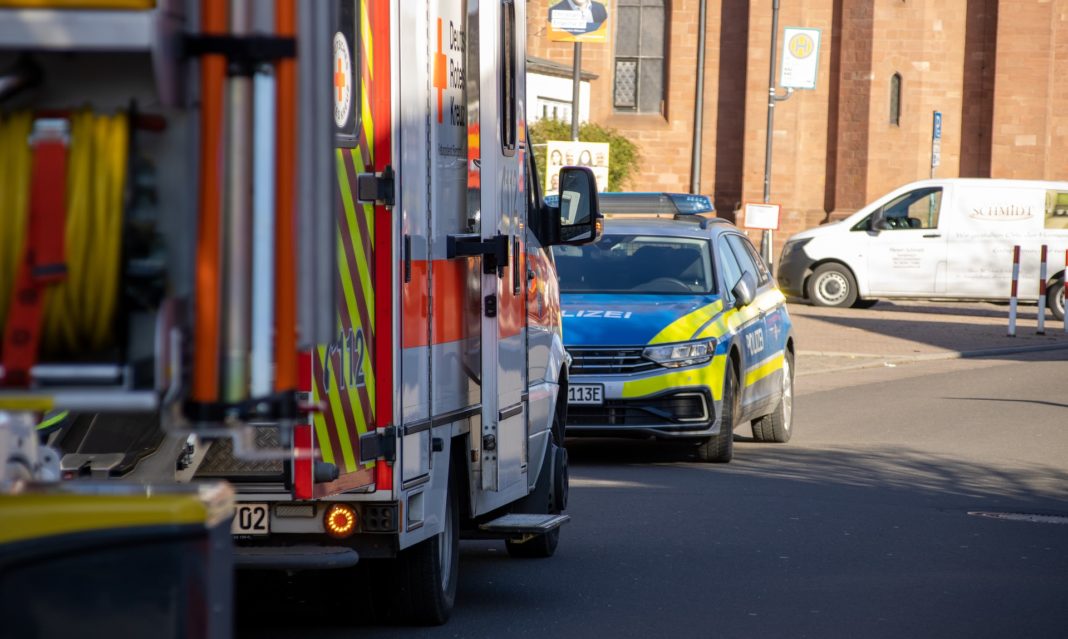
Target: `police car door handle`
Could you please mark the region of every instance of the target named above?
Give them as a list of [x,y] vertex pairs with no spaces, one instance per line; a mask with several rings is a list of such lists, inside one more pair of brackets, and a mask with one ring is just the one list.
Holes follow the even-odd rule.
[[932,233],[930,234],[925,234],[921,237],[926,238],[940,238],[941,234],[936,233]]

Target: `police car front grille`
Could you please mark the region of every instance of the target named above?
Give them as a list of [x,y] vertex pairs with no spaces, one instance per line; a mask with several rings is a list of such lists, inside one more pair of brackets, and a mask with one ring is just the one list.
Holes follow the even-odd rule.
[[651,398],[628,400],[608,400],[601,406],[581,405],[572,405],[568,407],[567,425],[571,427],[594,426],[682,426],[687,425],[703,427],[713,419],[705,393],[691,392]]
[[599,349],[573,348],[568,350],[573,359],[570,371],[573,375],[629,374],[658,369],[657,364],[643,357],[643,349],[627,348],[605,348]]

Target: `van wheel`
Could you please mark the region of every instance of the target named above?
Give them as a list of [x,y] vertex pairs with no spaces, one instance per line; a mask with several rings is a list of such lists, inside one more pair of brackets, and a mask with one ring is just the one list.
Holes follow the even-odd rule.
[[454,605],[457,590],[459,554],[459,487],[454,475],[450,473],[443,531],[437,535],[401,552],[397,557],[396,566],[390,566],[395,582],[396,597],[394,604],[398,621],[407,624],[428,626],[444,624],[448,619]]
[[1065,283],[1062,279],[1054,282],[1047,290],[1047,304],[1054,318],[1059,321],[1063,321],[1065,316]]
[[857,286],[854,278],[847,268],[841,264],[829,263],[818,267],[808,281],[807,286],[807,294],[812,303],[818,306],[831,307],[852,307],[857,299]]
[[793,397],[793,355],[787,350],[785,354],[782,370],[783,377],[780,401],[773,413],[752,421],[751,426],[754,439],[759,442],[787,443],[792,435]]
[[721,404],[722,408],[722,414],[719,434],[711,437],[700,443],[697,448],[697,457],[701,462],[722,463],[727,463],[731,461],[733,454],[733,433],[738,411],[737,374],[732,364],[728,360],[724,377],[724,386]]

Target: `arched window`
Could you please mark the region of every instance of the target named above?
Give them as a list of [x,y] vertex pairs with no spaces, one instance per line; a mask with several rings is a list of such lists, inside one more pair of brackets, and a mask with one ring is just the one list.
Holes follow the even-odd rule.
[[900,126],[901,106],[901,94],[902,78],[899,73],[894,73],[891,78],[890,83],[890,91],[889,120],[891,125]]
[[667,26],[665,0],[619,0],[617,8],[614,62],[614,106],[617,111],[643,113],[662,113],[663,109],[665,78],[665,59]]

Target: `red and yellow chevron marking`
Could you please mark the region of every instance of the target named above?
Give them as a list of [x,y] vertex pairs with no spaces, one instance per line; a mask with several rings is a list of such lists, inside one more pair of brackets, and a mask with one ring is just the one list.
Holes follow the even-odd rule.
[[[359,40],[362,44],[359,69],[361,122],[356,149],[338,148],[335,153],[340,202],[337,212],[337,336],[331,344],[318,346],[313,363],[314,382],[313,397],[325,410],[314,415],[314,424],[323,460],[337,465],[341,476],[337,481],[317,488],[317,494],[326,494],[370,483],[375,479],[375,462],[359,463],[359,437],[376,427],[376,402],[382,397],[378,373],[384,362],[389,365],[382,378],[390,381],[391,361],[382,357],[376,347],[381,337],[375,327],[380,323],[388,326],[390,290],[389,263],[389,242],[383,242],[384,256],[375,254],[376,238],[388,237],[388,227],[376,234],[376,217],[380,217],[372,205],[358,203],[355,197],[356,175],[375,171],[375,137],[382,131],[375,126],[376,109],[383,104],[376,91],[388,91],[388,84],[378,87],[374,81],[376,53],[379,61],[388,60],[388,40],[385,52],[376,49],[373,20],[384,11],[388,20],[388,7],[369,7],[370,0],[361,0]],[[375,289],[384,290],[382,309],[376,304]],[[388,332],[383,343],[385,351],[391,350]],[[388,149],[388,127],[384,146]]]

